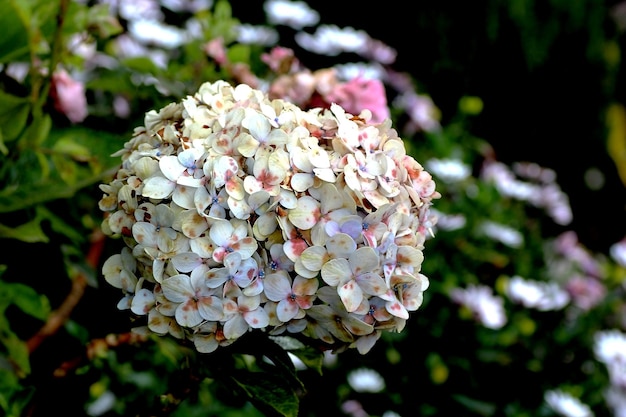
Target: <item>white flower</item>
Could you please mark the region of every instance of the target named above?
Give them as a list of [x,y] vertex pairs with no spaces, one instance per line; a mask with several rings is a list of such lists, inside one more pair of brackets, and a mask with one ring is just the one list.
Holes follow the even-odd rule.
[[347,377],[349,385],[357,392],[369,392],[374,393],[383,391],[385,388],[385,382],[382,376],[375,370],[367,368],[359,368],[361,369],[352,370]]
[[457,288],[453,289],[450,295],[453,301],[461,304],[469,309],[474,315],[477,320],[487,328],[498,329],[504,326],[507,320],[503,304],[502,298],[494,295],[491,288],[483,285],[470,285],[466,288]]
[[158,110],[147,111],[144,124],[116,155],[122,159],[119,175],[100,187],[104,194],[98,206],[107,213],[102,230],[110,236],[122,236],[126,247],[103,263],[104,278],[124,294],[118,306],[146,318],[149,331],[191,340],[198,351],[207,353],[229,344],[255,328],[272,333],[296,332],[332,345],[352,347],[365,354],[385,331],[402,331],[410,313],[421,306],[429,281],[420,271],[426,237],[437,217],[429,211],[433,200],[440,197],[430,174],[410,156],[388,120],[379,124],[370,124],[367,112],[356,117],[334,103],[330,110],[315,109],[307,112],[284,100],[271,100],[265,94],[242,83],[234,88],[225,81],[203,84],[196,94]]
[[594,415],[590,408],[586,404],[582,403],[579,399],[574,397],[570,394],[560,390],[550,390],[545,393],[544,398],[548,405],[557,413],[564,417],[593,417]]
[[509,281],[507,285],[506,292],[510,299],[529,308],[534,308],[541,311],[558,310],[564,308],[570,301],[569,293],[554,282],[546,282],[527,280],[519,276],[514,276]]

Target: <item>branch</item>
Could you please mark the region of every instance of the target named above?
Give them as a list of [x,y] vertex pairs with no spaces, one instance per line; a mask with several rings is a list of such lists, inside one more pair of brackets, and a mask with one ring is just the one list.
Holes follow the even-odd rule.
[[[87,283],[87,277],[82,273],[78,273],[73,280],[71,290],[59,308],[51,313],[43,327],[27,341],[28,352],[31,353],[37,349],[45,339],[55,334],[64,324],[69,318],[73,310],[81,299],[84,294]],[[89,266],[96,268],[103,250],[105,237],[99,230],[92,235],[91,244],[86,259]]]

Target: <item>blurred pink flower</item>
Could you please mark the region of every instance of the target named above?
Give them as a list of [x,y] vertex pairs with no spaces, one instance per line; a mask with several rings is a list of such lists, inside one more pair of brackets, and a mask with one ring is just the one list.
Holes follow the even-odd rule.
[[52,86],[51,95],[54,101],[54,106],[56,110],[65,115],[73,123],[80,123],[87,117],[88,113],[84,84],[75,80],[64,70],[58,70],[52,76]]
[[334,89],[328,92],[324,98],[328,102],[334,102],[338,104],[350,113],[357,115],[364,109],[370,110],[372,114],[371,123],[378,123],[383,121],[390,116],[390,112],[387,103],[385,88],[382,82],[376,79],[368,79],[361,77],[357,77],[350,80],[345,83],[337,84]]

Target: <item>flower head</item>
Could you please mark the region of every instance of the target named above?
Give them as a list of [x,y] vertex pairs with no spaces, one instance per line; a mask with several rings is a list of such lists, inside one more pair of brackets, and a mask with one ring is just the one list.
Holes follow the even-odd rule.
[[197,93],[162,109],[146,113],[145,123],[116,155],[123,161],[113,181],[100,187],[104,194],[99,206],[106,213],[102,228],[109,236],[122,236],[126,247],[106,261],[103,272],[108,282],[124,292],[119,307],[147,317],[149,331],[191,340],[200,352],[209,352],[232,343],[249,331],[287,332],[326,342],[330,348],[353,347],[365,354],[385,330],[402,331],[411,311],[418,309],[429,280],[420,273],[425,241],[437,219],[430,211],[432,200],[440,197],[429,173],[405,152],[404,145],[388,119],[374,122],[369,109],[353,115],[339,105],[305,110],[285,100],[271,97],[243,83],[235,87],[224,81],[203,84]]

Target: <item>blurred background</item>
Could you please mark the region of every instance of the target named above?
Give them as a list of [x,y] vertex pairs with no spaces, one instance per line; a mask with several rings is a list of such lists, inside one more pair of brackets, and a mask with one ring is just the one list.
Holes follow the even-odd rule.
[[[558,171],[558,181],[569,196],[575,216],[573,226],[582,241],[591,248],[604,251],[626,234],[626,195],[616,162],[608,152],[609,109],[625,102],[624,34],[626,14],[626,4],[618,1],[575,0],[517,1],[482,0],[471,2],[418,2],[412,5],[392,1],[372,7],[359,1],[347,0],[338,8],[336,2],[316,1],[309,4],[319,12],[322,23],[365,30],[372,37],[388,44],[398,51],[394,69],[410,72],[441,110],[442,124],[446,124],[457,114],[459,97],[468,95],[480,97],[484,104],[483,112],[472,121],[471,131],[493,145],[499,159],[505,162],[531,161]],[[293,48],[309,68],[328,67],[340,61],[349,62],[355,58],[349,54],[325,57],[303,50],[293,38],[294,30],[284,26],[278,26],[281,43]],[[232,1],[233,13],[244,21],[259,24],[265,20],[262,2]]]

